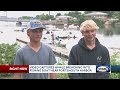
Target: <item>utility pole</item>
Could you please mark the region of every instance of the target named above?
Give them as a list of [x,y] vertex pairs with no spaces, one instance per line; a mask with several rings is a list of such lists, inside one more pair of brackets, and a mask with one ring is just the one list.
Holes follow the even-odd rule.
[[7,10],[6,12],[6,18],[7,16]]
[[6,22],[8,18],[7,17],[7,11],[3,11],[5,12],[6,20]]
[[50,10],[49,12],[49,17],[50,15]]
[[49,12],[49,21],[50,19],[50,10]]

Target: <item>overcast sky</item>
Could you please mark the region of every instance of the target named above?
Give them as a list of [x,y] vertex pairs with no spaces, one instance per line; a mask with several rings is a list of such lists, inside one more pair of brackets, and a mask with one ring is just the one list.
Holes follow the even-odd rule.
[[[30,16],[35,17],[36,15],[40,15],[44,13],[45,14],[49,14],[49,11],[7,11],[7,17],[12,17],[17,18],[23,16]],[[50,11],[50,15],[56,15],[57,13],[61,13],[63,16],[66,12],[67,13],[71,11]],[[5,16],[6,14],[6,12],[2,11],[0,11],[0,16]]]

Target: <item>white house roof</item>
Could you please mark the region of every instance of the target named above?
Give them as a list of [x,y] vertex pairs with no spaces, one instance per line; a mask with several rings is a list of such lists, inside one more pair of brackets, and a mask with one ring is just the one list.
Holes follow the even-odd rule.
[[87,16],[98,15],[108,15],[108,13],[98,12],[91,12],[93,13],[84,14]]

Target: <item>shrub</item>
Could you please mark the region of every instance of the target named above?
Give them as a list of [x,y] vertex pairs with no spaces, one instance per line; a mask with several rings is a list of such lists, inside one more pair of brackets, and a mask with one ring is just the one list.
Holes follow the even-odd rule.
[[[120,65],[120,61],[119,63],[117,60],[119,57],[119,53],[114,53],[111,57],[111,65]],[[120,73],[112,73],[111,71],[110,78],[111,79],[120,79]]]
[[[12,65],[14,62],[15,57],[16,53],[16,51],[19,47],[19,45],[17,45],[17,43],[10,45],[11,44],[6,44],[2,43],[1,45],[0,43],[0,65],[6,65],[7,64]],[[9,73],[1,73],[2,78],[3,77],[7,76],[11,76],[13,74]]]

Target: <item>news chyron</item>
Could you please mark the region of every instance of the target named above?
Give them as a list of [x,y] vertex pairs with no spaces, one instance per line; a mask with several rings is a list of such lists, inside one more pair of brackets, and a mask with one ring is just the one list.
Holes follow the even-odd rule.
[[111,65],[96,65],[96,72],[107,72],[111,73]]

